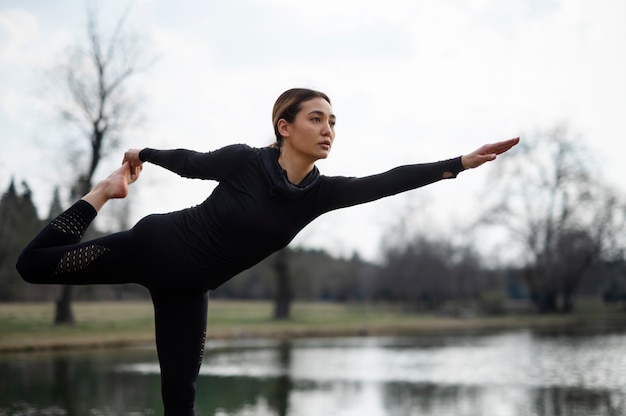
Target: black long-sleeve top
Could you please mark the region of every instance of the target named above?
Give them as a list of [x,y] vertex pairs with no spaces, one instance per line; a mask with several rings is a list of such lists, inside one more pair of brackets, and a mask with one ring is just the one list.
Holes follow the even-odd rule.
[[240,272],[252,266],[274,252],[284,247],[312,220],[326,212],[375,200],[426,185],[448,177],[454,177],[463,170],[460,157],[439,162],[401,166],[380,174],[364,177],[323,176],[314,168],[298,186],[290,183],[285,172],[278,163],[279,150],[271,147],[255,148],[239,144],[204,153],[181,149],[167,150],[143,149],[139,155],[141,160],[158,165],[184,177],[214,180],[220,182],[210,196],[200,205],[175,213],[175,236],[169,236],[194,267],[206,274],[206,288],[213,289]]

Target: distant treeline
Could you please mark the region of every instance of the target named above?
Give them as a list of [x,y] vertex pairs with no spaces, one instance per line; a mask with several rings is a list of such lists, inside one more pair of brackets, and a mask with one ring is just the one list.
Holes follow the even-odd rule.
[[[456,246],[452,243],[419,236],[401,244],[390,245],[384,250],[382,263],[374,264],[363,260],[356,253],[350,258],[334,258],[325,251],[297,248],[287,250],[287,261],[294,299],[309,301],[380,301],[401,303],[414,310],[443,310],[450,305],[463,305],[489,313],[503,313],[507,299],[525,300],[530,296],[524,269],[494,269],[485,267],[480,256],[468,246]],[[56,193],[48,216],[41,220],[32,199],[32,192],[26,183],[22,183],[20,189],[12,181],[0,200],[0,301],[52,301],[59,297],[60,286],[31,285],[22,281],[15,269],[15,261],[21,249],[61,207]],[[273,299],[276,285],[275,269],[272,256],[256,266],[240,274],[213,292],[212,297],[246,299]],[[587,270],[578,287],[578,296],[602,296],[607,300],[623,300],[623,265],[600,262]],[[137,285],[116,285],[76,286],[75,300],[116,299],[120,300],[148,298],[147,290]],[[98,235],[97,230],[90,230],[91,237]]]

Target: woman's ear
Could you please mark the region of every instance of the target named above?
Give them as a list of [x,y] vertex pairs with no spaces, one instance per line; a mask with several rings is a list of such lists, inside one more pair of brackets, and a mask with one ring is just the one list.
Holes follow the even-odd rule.
[[290,131],[289,126],[290,126],[288,122],[284,119],[280,119],[277,123],[277,126],[279,134],[283,137],[285,137],[289,136]]

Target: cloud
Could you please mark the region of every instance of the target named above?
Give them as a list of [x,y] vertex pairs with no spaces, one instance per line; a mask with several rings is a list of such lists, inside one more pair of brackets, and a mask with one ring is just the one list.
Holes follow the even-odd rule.
[[26,66],[33,63],[34,56],[32,52],[34,42],[38,40],[40,36],[39,28],[36,17],[24,10],[16,9],[10,9],[8,10],[0,11],[0,68],[6,67],[11,65]]

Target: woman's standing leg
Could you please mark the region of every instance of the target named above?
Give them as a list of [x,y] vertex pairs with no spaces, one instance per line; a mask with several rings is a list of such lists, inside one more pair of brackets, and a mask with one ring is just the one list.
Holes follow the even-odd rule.
[[157,349],[161,370],[161,376],[162,394],[165,412],[165,416],[187,416],[194,415],[194,408],[197,379],[204,351],[207,320],[208,292],[153,292],[152,297],[155,314],[155,325]]

